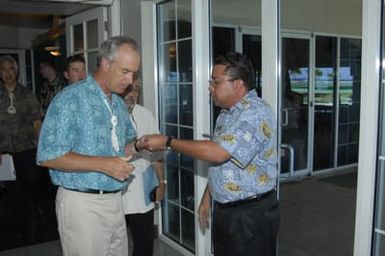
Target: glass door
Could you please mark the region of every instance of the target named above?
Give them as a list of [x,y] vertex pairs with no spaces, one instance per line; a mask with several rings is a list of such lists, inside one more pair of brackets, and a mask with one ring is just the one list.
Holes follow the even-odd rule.
[[310,74],[310,38],[288,38],[286,37],[282,39],[282,75],[281,90],[282,112],[281,145],[281,170],[282,176],[293,176],[300,173],[308,173],[308,153],[309,131],[309,109],[312,107],[309,98]]
[[106,7],[98,7],[66,18],[67,51],[68,55],[83,54],[86,61],[86,69],[87,73],[91,73],[95,70],[96,66],[96,59],[98,50],[101,43],[107,38],[108,34],[105,28],[105,23],[107,19],[107,14]]

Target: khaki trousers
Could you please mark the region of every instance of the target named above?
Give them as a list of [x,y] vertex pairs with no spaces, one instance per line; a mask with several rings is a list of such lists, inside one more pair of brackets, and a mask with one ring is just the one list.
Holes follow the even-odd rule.
[[59,187],[56,198],[56,211],[58,223],[58,228],[63,252],[63,256],[124,256],[128,255],[128,242],[125,222],[122,204],[121,193],[99,194],[92,194],[73,191]]

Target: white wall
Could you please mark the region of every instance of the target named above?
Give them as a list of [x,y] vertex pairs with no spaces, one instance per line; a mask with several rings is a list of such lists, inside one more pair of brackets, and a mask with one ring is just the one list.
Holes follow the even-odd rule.
[[34,39],[40,34],[47,32],[47,30],[37,29],[29,29],[21,28],[23,29],[18,29],[14,27],[0,26],[0,48],[24,49],[28,49],[32,48],[32,40]]

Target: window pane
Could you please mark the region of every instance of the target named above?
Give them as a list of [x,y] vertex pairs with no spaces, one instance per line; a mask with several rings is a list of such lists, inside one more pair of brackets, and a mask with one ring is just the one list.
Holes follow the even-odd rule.
[[180,91],[179,112],[179,116],[180,124],[183,125],[192,126],[193,124],[193,104],[192,99],[193,97],[192,84],[183,84],[181,85],[180,86]]
[[181,169],[180,176],[181,174],[181,204],[185,207],[193,211],[194,211],[194,174],[191,170]]
[[164,208],[164,215],[168,217],[163,219],[164,221],[163,225],[165,234],[178,241],[179,241],[180,233],[180,211],[179,207],[171,203],[166,203],[165,207]]
[[176,43],[170,43],[161,46],[160,53],[159,75],[160,81],[167,82],[174,82],[178,81],[177,73],[176,58],[177,51],[176,50]]
[[98,42],[98,31],[97,20],[91,20],[93,21],[88,21],[86,25],[87,25],[87,49],[92,49],[97,48],[99,47]]
[[191,37],[191,0],[178,0],[177,14],[178,18],[178,39],[181,39],[187,37]]
[[158,33],[159,41],[162,42],[173,40],[175,39],[176,31],[176,24],[175,19],[176,21],[175,5],[175,1],[171,1],[158,5],[157,11],[157,15]]
[[[186,155],[180,154],[180,163],[182,166],[190,169],[193,170],[194,165],[194,161],[192,157]],[[193,138],[193,129],[185,128],[180,128],[180,139],[192,140]]]
[[73,32],[74,36],[73,41],[74,39],[74,50],[75,52],[79,51],[83,51],[84,49],[84,45],[83,28],[83,24],[78,24],[73,27]]
[[178,106],[177,89],[177,85],[175,84],[165,84],[163,85],[162,102],[162,109],[163,121],[167,123],[177,123]]
[[192,48],[192,42],[191,40],[187,40],[178,43],[178,64],[179,80],[182,82],[192,82],[192,60],[191,56]]
[[172,165],[167,165],[166,172],[166,177],[168,182],[166,191],[168,200],[175,202],[173,203],[179,204],[179,180],[178,173],[179,175],[178,168]]
[[183,209],[182,210],[182,244],[192,251],[194,250],[195,246],[195,238],[194,240],[195,234],[195,229],[194,214]]

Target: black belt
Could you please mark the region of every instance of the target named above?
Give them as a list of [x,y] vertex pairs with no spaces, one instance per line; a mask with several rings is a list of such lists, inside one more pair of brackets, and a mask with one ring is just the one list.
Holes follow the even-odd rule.
[[251,196],[244,199],[239,200],[226,203],[222,203],[216,202],[217,205],[223,208],[233,207],[250,203],[263,200],[274,194],[275,194],[275,189],[269,191],[264,193]]
[[72,191],[84,193],[95,194],[106,194],[117,193],[121,191],[122,190],[116,190],[108,191],[104,190],[90,189],[80,189],[82,190],[78,189],[66,188],[65,189]]

